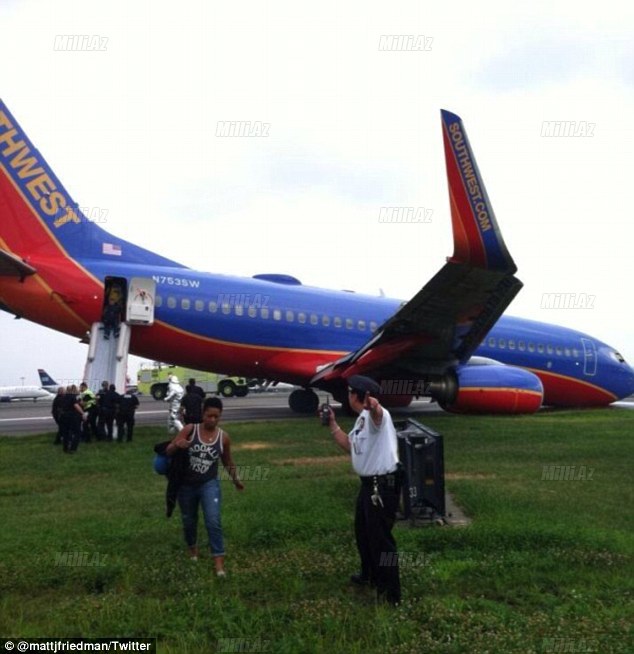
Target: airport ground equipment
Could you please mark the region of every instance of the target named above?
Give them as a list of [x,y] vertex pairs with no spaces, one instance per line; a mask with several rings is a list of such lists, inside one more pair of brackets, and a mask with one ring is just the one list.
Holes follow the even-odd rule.
[[215,373],[202,371],[158,362],[142,364],[137,375],[137,389],[144,394],[149,394],[157,400],[162,400],[166,395],[170,375],[175,375],[184,387],[190,378],[194,378],[197,384],[208,394],[216,394],[226,397],[245,397],[249,392],[248,380],[242,377],[230,377]]
[[443,437],[432,429],[412,419],[394,422],[397,432],[399,458],[403,468],[402,509],[402,517],[411,521],[422,520],[426,522],[434,522],[445,519],[446,513],[445,502]]

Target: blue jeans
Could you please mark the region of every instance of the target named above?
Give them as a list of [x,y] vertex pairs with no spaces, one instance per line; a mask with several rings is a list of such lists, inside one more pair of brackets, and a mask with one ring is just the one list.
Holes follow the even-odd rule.
[[181,485],[178,494],[178,501],[182,517],[184,534],[187,545],[191,547],[197,544],[198,505],[202,506],[203,516],[209,539],[209,543],[213,556],[225,556],[220,512],[221,508],[221,489],[219,480],[215,479],[200,485]]

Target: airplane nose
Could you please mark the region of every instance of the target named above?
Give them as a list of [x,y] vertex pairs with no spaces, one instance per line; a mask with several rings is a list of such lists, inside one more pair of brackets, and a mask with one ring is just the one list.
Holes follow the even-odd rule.
[[634,395],[634,368],[631,367],[633,366],[629,366],[629,373],[628,378],[629,388],[629,392],[628,396],[633,395]]

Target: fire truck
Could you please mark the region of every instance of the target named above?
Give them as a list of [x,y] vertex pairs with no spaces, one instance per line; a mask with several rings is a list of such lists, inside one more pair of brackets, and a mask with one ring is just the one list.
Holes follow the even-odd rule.
[[144,394],[149,394],[156,400],[162,400],[167,394],[169,375],[175,375],[184,388],[188,384],[189,378],[194,378],[197,384],[208,394],[217,394],[227,398],[235,396],[240,397],[246,396],[250,390],[247,380],[241,377],[229,377],[214,373],[206,372],[158,362],[142,363],[137,375],[138,391]]

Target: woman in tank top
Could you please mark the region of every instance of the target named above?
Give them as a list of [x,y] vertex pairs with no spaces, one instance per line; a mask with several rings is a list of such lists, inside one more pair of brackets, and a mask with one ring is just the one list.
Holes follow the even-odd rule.
[[191,560],[197,560],[199,553],[197,541],[198,509],[201,505],[217,576],[225,577],[224,564],[225,554],[220,512],[221,504],[221,489],[218,477],[218,467],[221,463],[225,467],[237,490],[243,490],[244,486],[237,476],[236,467],[231,456],[229,436],[219,426],[223,406],[220,399],[213,397],[204,401],[202,424],[189,424],[182,429],[167,448],[166,452],[169,456],[179,449],[187,450],[189,457],[189,465],[178,493],[178,501],[181,512],[185,539]]

